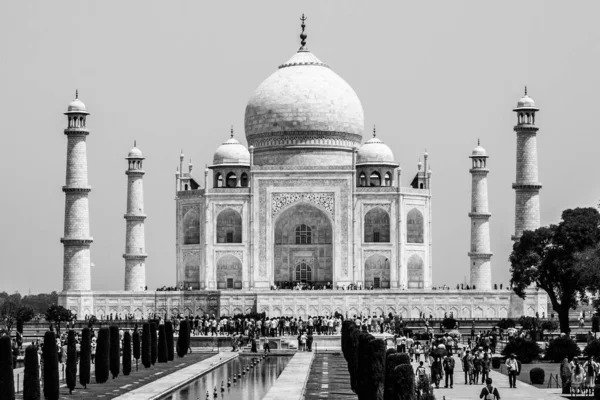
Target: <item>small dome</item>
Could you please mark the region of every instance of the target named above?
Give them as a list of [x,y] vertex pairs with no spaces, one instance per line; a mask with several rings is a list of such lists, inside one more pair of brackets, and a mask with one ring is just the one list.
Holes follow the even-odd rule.
[[80,99],[76,98],[68,105],[68,112],[80,112],[87,113],[87,110],[85,105]]
[[242,165],[249,165],[250,161],[250,155],[248,150],[236,139],[233,136],[225,142],[224,141],[221,146],[219,146],[214,154],[213,163],[215,165],[231,164]]
[[136,147],[133,147],[129,152],[127,158],[143,158],[143,154],[142,154],[141,150]]
[[374,136],[361,146],[358,151],[357,158],[357,164],[382,164],[380,163],[389,164],[396,164],[392,150],[382,141]]
[[472,156],[487,156],[487,152],[486,151],[482,146],[478,145],[478,146],[474,148],[472,152]]
[[526,95],[522,97],[518,102],[517,108],[534,108],[536,107],[533,99],[527,95]]

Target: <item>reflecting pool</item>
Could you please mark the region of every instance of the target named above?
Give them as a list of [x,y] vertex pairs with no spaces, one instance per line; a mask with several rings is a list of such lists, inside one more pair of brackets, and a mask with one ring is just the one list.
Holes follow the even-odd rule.
[[[230,361],[200,377],[186,386],[162,398],[166,400],[207,400],[207,390],[209,399],[214,399],[215,387],[218,400],[259,400],[265,395],[292,357],[292,355],[287,356],[271,355],[257,363],[248,370],[244,368],[251,366],[253,361],[258,361],[260,356],[241,355],[237,358]],[[227,387],[230,379],[231,386]],[[223,383],[224,392],[221,388]]]

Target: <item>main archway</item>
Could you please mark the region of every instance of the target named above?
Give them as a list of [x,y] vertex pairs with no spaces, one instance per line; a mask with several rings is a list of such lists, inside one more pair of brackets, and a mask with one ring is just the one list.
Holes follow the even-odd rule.
[[299,203],[284,210],[277,216],[274,234],[274,283],[282,288],[291,287],[300,282],[313,286],[321,286],[329,283],[333,284],[333,233],[331,221],[327,215],[317,207],[307,203]]

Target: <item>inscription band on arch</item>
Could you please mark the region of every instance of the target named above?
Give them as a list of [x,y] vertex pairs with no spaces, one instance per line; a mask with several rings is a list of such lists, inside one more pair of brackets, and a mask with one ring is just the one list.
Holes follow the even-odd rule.
[[334,192],[322,192],[320,193],[273,193],[271,207],[272,217],[276,216],[284,207],[297,202],[304,201],[313,203],[325,209],[333,218],[334,214]]

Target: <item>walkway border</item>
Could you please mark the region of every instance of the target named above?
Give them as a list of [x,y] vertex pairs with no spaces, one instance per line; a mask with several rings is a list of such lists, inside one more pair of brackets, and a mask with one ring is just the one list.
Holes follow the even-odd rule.
[[166,376],[141,387],[119,396],[114,400],[147,400],[158,399],[175,390],[191,382],[200,376],[210,371],[239,356],[239,352],[221,352],[209,358],[172,373]]
[[303,400],[308,379],[314,358],[314,352],[297,352],[288,363],[278,378],[271,387],[262,400]]

